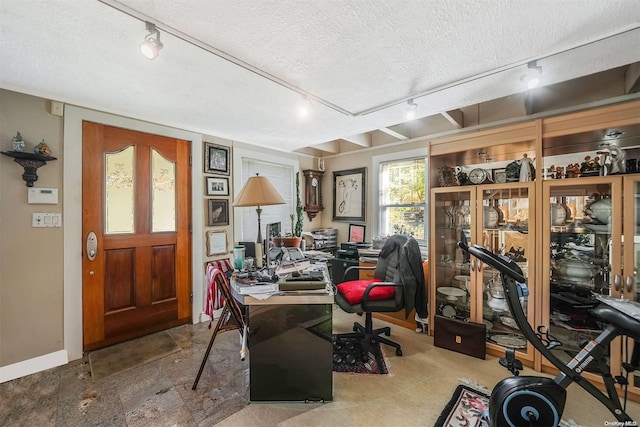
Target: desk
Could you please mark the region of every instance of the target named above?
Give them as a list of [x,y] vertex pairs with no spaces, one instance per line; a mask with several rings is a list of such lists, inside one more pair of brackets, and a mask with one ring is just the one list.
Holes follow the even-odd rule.
[[234,280],[231,286],[233,297],[241,304],[247,307],[248,326],[250,331],[248,339],[250,370],[250,401],[332,401],[332,377],[333,357],[332,328],[333,294],[300,294],[274,295],[265,300],[260,300],[251,296],[239,294],[236,290]]

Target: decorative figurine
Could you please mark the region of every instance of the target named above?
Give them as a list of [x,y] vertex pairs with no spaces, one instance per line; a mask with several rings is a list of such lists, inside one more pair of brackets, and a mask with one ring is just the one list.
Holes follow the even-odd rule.
[[600,169],[601,167],[599,161],[599,156],[592,157],[587,155],[584,159],[580,166],[580,176],[598,176],[600,173]]
[[52,153],[50,149],[43,139],[34,149],[34,153],[48,156]]
[[19,131],[18,131],[16,135],[12,139],[12,143],[13,151],[19,152],[23,152],[25,145],[25,144]]
[[523,158],[519,160],[520,165],[519,182],[525,182],[534,180],[535,176],[535,171],[533,165],[533,160],[528,158],[527,153],[523,153]]
[[604,149],[596,153],[605,156],[604,164],[605,168],[605,175],[625,173],[625,152],[616,145],[603,145]]

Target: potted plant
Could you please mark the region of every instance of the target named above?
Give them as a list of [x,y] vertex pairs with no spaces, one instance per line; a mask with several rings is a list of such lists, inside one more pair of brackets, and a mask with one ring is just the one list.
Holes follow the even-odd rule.
[[300,196],[300,184],[299,171],[296,174],[296,212],[291,214],[290,213],[291,225],[291,232],[289,236],[282,238],[282,245],[285,247],[300,247],[302,239],[303,219],[303,208]]

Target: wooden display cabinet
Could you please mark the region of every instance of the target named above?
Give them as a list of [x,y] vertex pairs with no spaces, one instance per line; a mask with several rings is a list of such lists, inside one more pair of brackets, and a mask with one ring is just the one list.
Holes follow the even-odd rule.
[[[541,185],[541,229],[542,243],[539,248],[542,287],[539,322],[549,326],[550,332],[563,342],[563,346],[553,350],[560,357],[568,360],[577,350],[582,342],[598,333],[602,325],[588,316],[589,296],[596,293],[640,301],[640,176],[637,161],[640,157],[640,101],[635,101],[542,120],[542,153],[545,178]],[[565,172],[573,165],[580,165],[589,158],[599,157],[601,166],[611,161],[610,155],[620,153],[618,148],[623,150],[625,160],[614,167],[601,168],[600,176],[570,176]],[[620,372],[622,363],[633,347],[633,342],[618,338],[611,344],[607,361],[614,376]],[[640,402],[640,370],[636,370],[629,377],[629,398]],[[541,357],[536,368],[546,372],[555,373],[557,369]],[[589,374],[591,367],[587,365],[584,375],[602,388],[599,375]],[[609,175],[608,171],[617,170],[622,167],[624,173]],[[554,169],[564,170],[565,174],[553,174]],[[560,207],[566,210],[563,216]]]
[[[510,256],[520,264],[529,280],[529,298],[523,302],[530,323],[534,325],[536,313],[534,301],[536,297],[535,272],[535,240],[527,237],[536,231],[535,201],[536,181],[520,182],[520,165],[533,165],[533,172],[539,170],[539,121],[535,121],[458,136],[431,142],[430,168],[432,185],[430,203],[430,261],[432,266],[430,280],[430,326],[437,315],[485,324],[487,328],[487,353],[499,357],[504,357],[505,347],[516,347],[518,359],[530,366],[534,365],[535,351],[521,334],[508,309],[497,271],[469,257],[456,244],[462,240],[470,245],[481,244],[493,252]],[[453,170],[456,175],[452,184],[446,177]]]

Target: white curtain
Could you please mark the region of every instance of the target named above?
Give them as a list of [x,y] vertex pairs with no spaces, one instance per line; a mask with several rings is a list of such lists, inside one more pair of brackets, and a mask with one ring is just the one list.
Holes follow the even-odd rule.
[[[295,178],[292,166],[266,162],[255,159],[242,158],[242,185],[246,182],[249,177],[258,173],[268,179],[287,203],[282,205],[263,206],[261,217],[261,230],[263,239],[267,238],[265,230],[266,224],[281,222],[281,233],[286,233],[291,231],[291,227],[290,214],[295,212]],[[243,207],[238,209],[242,209],[242,234],[241,241],[255,241],[257,236],[257,215],[255,207]]]

